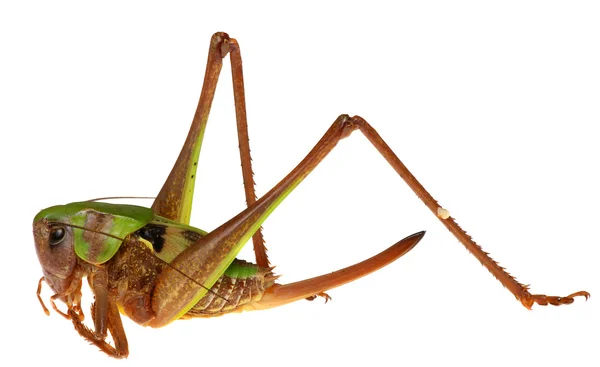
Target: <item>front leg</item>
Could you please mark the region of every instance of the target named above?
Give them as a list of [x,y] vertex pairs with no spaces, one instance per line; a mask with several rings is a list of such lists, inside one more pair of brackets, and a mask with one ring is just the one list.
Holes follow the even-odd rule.
[[[85,325],[81,316],[77,311],[72,308],[69,309],[68,314],[72,321],[76,331],[84,338],[110,356],[116,358],[127,358],[129,352],[128,349],[128,344],[121,320],[119,312],[116,304],[112,303],[109,307],[107,315],[108,315],[108,330],[109,330],[115,345],[115,348],[106,341],[106,336],[102,337],[99,336]],[[92,314],[94,314],[95,303],[92,307]]]
[[[78,312],[79,307],[70,306],[67,315],[72,321],[77,332],[84,338],[104,352],[113,357],[118,358],[126,358],[128,355],[128,345],[125,332],[123,328],[118,308],[114,300],[109,296],[108,287],[108,272],[107,268],[103,266],[99,266],[91,271],[88,277],[89,283],[94,295],[95,300],[91,307],[91,312],[94,325],[94,332],[83,324],[83,313]],[[115,347],[111,346],[106,340],[107,336],[107,331],[109,331],[112,337]]]

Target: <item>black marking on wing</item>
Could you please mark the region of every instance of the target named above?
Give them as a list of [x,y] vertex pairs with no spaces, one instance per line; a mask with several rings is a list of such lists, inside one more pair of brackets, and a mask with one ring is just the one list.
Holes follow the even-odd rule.
[[166,232],[166,225],[149,224],[136,231],[139,236],[151,243],[155,252],[159,253],[162,251],[165,241],[163,236]]

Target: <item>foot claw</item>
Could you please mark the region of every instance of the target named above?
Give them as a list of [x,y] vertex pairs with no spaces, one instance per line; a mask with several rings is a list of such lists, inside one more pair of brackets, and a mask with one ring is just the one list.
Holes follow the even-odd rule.
[[522,304],[527,308],[530,309],[534,303],[544,306],[549,305],[557,306],[569,304],[573,303],[575,299],[573,298],[580,296],[585,297],[586,301],[590,297],[590,293],[584,291],[580,291],[571,294],[565,297],[552,296],[542,295],[531,295],[529,294],[521,299]]
[[332,299],[328,294],[324,292],[321,292],[319,293],[306,298],[306,300],[311,301],[315,300],[318,297],[322,297],[325,299],[325,303]]

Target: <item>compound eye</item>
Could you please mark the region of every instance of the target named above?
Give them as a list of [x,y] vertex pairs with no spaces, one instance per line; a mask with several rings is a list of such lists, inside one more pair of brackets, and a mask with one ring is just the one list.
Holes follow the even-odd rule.
[[54,226],[56,227],[52,227],[50,232],[49,241],[50,246],[55,246],[61,243],[64,239],[66,235],[66,231],[64,227],[60,226]]

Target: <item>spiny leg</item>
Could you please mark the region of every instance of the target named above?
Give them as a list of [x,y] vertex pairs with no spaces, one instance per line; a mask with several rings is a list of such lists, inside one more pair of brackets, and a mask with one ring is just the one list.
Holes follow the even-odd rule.
[[[350,117],[342,115],[337,121],[343,121],[342,133],[335,141],[329,142],[335,145],[338,140],[349,135],[352,131],[359,129],[422,201],[446,227],[480,262],[486,268],[527,308],[531,310],[532,304],[546,305],[550,304],[556,306],[573,303],[575,297],[581,296],[587,299],[590,293],[584,291],[575,292],[565,297],[551,296],[540,294],[532,295],[528,290],[528,286],[521,284],[496,262],[477,244],[472,239],[437,202],[412,174],[380,136],[365,120],[358,116]],[[281,286],[277,285],[270,290],[271,294],[267,293],[261,303],[265,303],[259,307],[273,307],[270,303],[277,305],[282,299],[291,296],[284,293],[295,294],[300,291],[296,288],[304,287],[309,288],[317,293],[323,291],[315,286],[324,279],[313,279]],[[324,137],[317,146],[327,139]],[[307,285],[307,281],[314,284]],[[325,290],[330,288],[321,288]],[[313,155],[312,151],[309,156]]]
[[[153,204],[152,208],[156,214],[189,225],[198,159],[205,130],[218,79],[222,66],[222,60],[229,52],[231,65],[240,155],[244,188],[247,205],[251,205],[256,201],[255,184],[253,176],[249,145],[241,55],[239,46],[236,40],[231,38],[225,32],[214,33],[211,39],[204,81],[196,112],[189,132],[180,154],[170,174]],[[269,264],[260,227],[253,237],[254,248],[258,265],[267,268]]]
[[319,142],[301,163],[283,180],[273,189],[257,202],[268,199],[269,195],[277,192],[278,188],[286,195],[296,186],[290,185],[289,180],[296,180],[296,185],[330,152],[339,140],[351,134],[354,130],[359,129],[422,201],[446,227],[480,262],[486,268],[529,310],[536,303],[540,305],[560,305],[573,303],[575,297],[581,296],[587,299],[590,293],[583,291],[575,292],[565,297],[549,296],[542,294],[532,295],[528,290],[528,286],[520,283],[486,253],[472,239],[438,203],[418,181],[379,135],[365,120],[358,116],[350,117],[342,114]]
[[589,297],[589,293],[584,291],[577,292],[565,297],[549,296],[541,294],[533,295],[528,291],[528,286],[520,283],[495,261],[476,243],[438,203],[418,181],[373,128],[362,118],[355,116],[351,120],[361,131],[422,201],[442,223],[467,249],[473,255],[479,260],[481,264],[513,294],[529,310],[535,302],[540,305],[550,304],[555,306],[572,303],[577,296]]
[[[84,338],[104,352],[109,355],[116,358],[126,358],[128,355],[128,344],[118,309],[115,303],[111,303],[108,308],[107,319],[108,323],[107,326],[115,345],[114,347],[106,341],[106,335],[103,336],[98,334],[90,329],[83,323],[83,319],[77,311],[69,307],[68,314],[77,332]],[[95,313],[96,304],[93,302],[91,312],[95,323]]]
[[[249,238],[258,230],[264,221],[275,209],[324,158],[337,144],[340,140],[348,136],[355,130],[359,129],[425,204],[459,240],[525,307],[530,308],[534,303],[559,305],[573,303],[573,297],[580,296],[589,297],[588,293],[583,291],[564,297],[558,297],[542,295],[532,295],[527,291],[527,287],[519,283],[483,251],[438,204],[409,171],[378,134],[365,120],[358,116],[341,115],[304,159],[283,179],[261,198],[230,220],[197,241],[181,253],[161,275],[154,292],[152,308],[157,314],[150,326],[159,327],[180,317],[197,303],[231,263]],[[321,292],[327,289],[310,288],[308,293],[298,294],[296,284],[285,286],[289,291],[272,301],[279,304],[288,303],[282,298],[299,297],[305,298]],[[181,279],[183,273],[203,286],[196,287]],[[336,277],[327,279],[334,286],[337,281]],[[339,280],[340,285],[348,281]],[[316,286],[311,283],[310,287]]]
[[[325,157],[337,144],[341,139],[347,136],[357,127],[347,115],[343,115],[338,118],[306,157],[283,179],[261,198],[227,222],[198,240],[177,256],[159,276],[153,295],[152,305],[156,318],[150,322],[149,326],[160,327],[182,316],[202,298],[231,263],[249,238],[253,235],[272,212]],[[317,283],[310,283],[308,289],[304,284],[294,288],[294,292],[281,292],[286,298],[303,299],[357,278],[387,264],[410,250],[424,234],[420,233],[399,242],[383,253],[374,257],[367,265],[355,267],[351,273],[351,279],[345,276],[343,271],[332,278],[327,278],[328,285],[324,288]],[[182,274],[193,279],[202,286],[191,284]],[[285,304],[281,299],[275,299],[274,303]]]
[[73,310],[69,310],[69,315],[75,329],[83,338],[87,340],[92,344],[98,347],[102,351],[111,356],[118,357],[119,355],[114,347],[109,344],[106,340],[96,338],[94,332],[87,327],[83,322],[78,313]]
[[[249,145],[248,128],[246,115],[245,94],[243,75],[241,54],[239,45],[235,39],[230,39],[230,57],[236,114],[239,147],[246,201],[248,207],[256,202],[255,184]],[[257,266],[266,268],[270,266],[262,232],[261,226],[252,237]]]
[[[81,284],[70,285],[77,291],[69,291],[66,293],[67,313],[62,312],[56,307],[54,299],[63,297],[63,294],[55,294],[51,299],[53,308],[60,314],[66,318],[71,320],[76,331],[84,338],[104,352],[109,355],[116,358],[126,358],[128,355],[128,343],[122,323],[117,305],[109,296],[107,289],[107,273],[105,268],[102,268],[87,276],[96,300],[92,303],[91,310],[92,320],[94,324],[94,332],[83,323],[84,319],[80,301],[81,295],[79,291]],[[106,339],[108,329],[116,346],[111,346]],[[74,298],[75,303],[72,302],[70,298]]]

